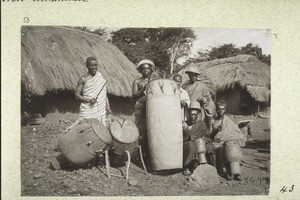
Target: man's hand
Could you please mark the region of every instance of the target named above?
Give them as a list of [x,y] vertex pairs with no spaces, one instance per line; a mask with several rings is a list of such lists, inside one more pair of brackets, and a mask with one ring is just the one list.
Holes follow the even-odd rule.
[[91,107],[92,106],[98,101],[94,98],[90,99],[89,104],[90,102]]
[[196,137],[195,135],[191,135],[191,141],[195,141]]
[[182,107],[185,107],[186,103],[184,100],[181,100],[180,102]]
[[217,128],[218,133],[219,132],[222,131],[222,125],[219,125]]
[[199,102],[202,107],[207,104],[208,101],[206,97],[202,97],[196,100]]

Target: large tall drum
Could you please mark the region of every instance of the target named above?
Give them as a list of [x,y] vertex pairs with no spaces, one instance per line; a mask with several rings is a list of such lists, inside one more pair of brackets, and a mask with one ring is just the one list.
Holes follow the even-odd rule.
[[183,143],[181,113],[179,94],[176,84],[173,80],[165,79],[159,79],[149,82],[147,89],[147,99],[146,103],[147,109],[147,132],[148,142],[150,157],[152,165],[154,171],[160,170],[182,168],[183,156]]

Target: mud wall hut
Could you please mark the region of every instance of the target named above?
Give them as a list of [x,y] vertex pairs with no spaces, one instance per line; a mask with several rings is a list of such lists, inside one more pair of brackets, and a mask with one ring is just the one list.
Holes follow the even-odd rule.
[[250,55],[238,55],[238,56],[227,58],[214,60],[206,62],[193,63],[182,70],[179,73],[183,75],[183,82],[188,80],[185,70],[192,66],[198,68],[201,73],[200,77],[210,79],[213,83],[216,93],[216,101],[223,99],[227,104],[227,110],[233,114],[255,114],[260,111],[262,111],[270,105],[270,67],[263,63],[255,57]]
[[129,61],[117,47],[112,44],[105,41],[97,35],[80,31],[62,27],[38,26],[23,26],[21,30],[21,98],[21,103],[22,111],[40,113],[44,116],[49,117],[53,114],[63,113],[77,116],[79,111],[79,102],[76,101],[74,93],[79,77],[88,72],[85,66],[85,61],[87,57],[93,56],[98,60],[99,70],[108,82],[107,89],[112,111],[119,114],[131,115],[133,110],[133,103],[131,100],[131,85],[134,79],[138,77],[134,64]]

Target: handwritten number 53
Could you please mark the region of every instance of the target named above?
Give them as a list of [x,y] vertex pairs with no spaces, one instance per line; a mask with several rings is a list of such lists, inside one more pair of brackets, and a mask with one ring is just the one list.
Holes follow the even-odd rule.
[[23,20],[24,23],[29,23],[29,17],[24,17]]

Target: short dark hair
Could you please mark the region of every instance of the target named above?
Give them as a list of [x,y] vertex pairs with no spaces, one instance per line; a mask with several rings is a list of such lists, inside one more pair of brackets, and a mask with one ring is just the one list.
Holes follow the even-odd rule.
[[179,77],[182,82],[182,76],[180,74],[176,74],[173,76],[173,80],[177,77]]
[[94,57],[88,57],[86,60],[86,65],[88,65],[88,63],[92,61],[96,61],[97,62],[96,58]]

